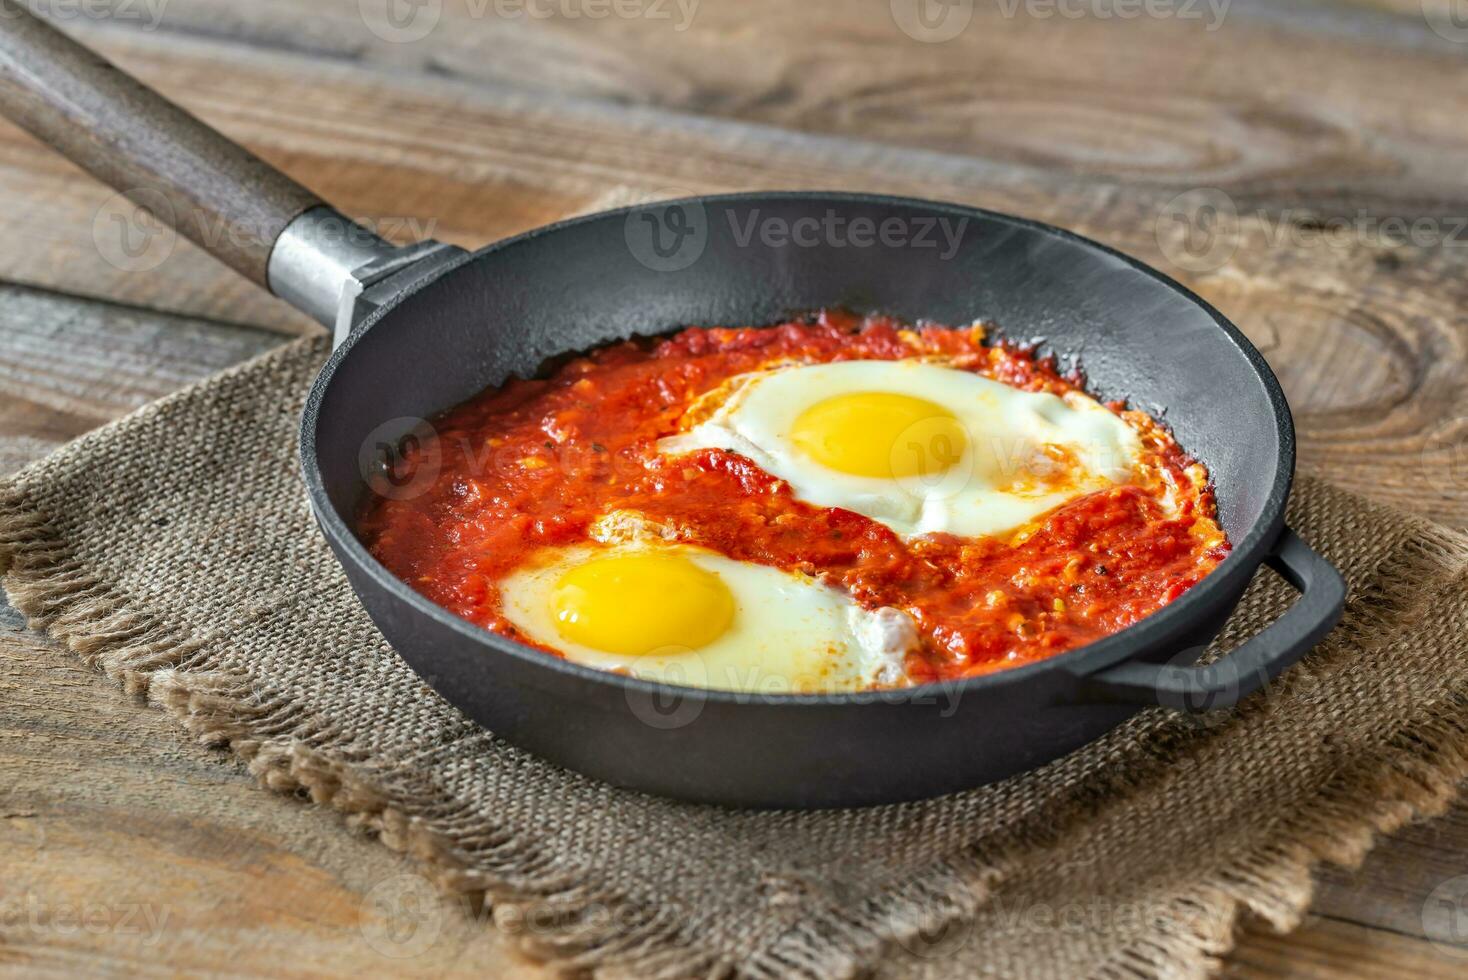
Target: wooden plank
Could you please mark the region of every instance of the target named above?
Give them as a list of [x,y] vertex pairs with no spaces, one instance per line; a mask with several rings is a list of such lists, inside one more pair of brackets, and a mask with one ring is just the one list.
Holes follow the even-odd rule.
[[360,834],[347,832],[339,815],[262,790],[230,755],[188,743],[165,715],[127,700],[106,680],[79,665],[74,656],[23,630],[8,610],[0,618],[0,969],[6,975],[201,975],[224,970],[238,976],[414,975],[539,977],[484,920],[488,913],[439,898],[406,860]]
[[[235,975],[539,976],[486,921],[487,912],[437,895],[406,860],[360,834],[348,832],[333,812],[263,791],[232,755],[189,742],[166,715],[120,695],[112,683],[80,664],[75,656],[26,628],[19,614],[0,601],[0,972],[33,975],[213,973],[225,965]],[[0,404],[0,441],[12,467],[143,403],[284,342],[279,334],[89,302],[12,286],[0,286],[0,378],[8,395]]]
[[[24,961],[27,971],[193,970],[227,959],[243,973],[311,975],[356,970],[534,975],[483,922],[482,912],[448,903],[430,914],[442,937],[408,963],[383,954],[382,936],[412,935],[416,913],[398,897],[417,886],[400,858],[340,830],[336,817],[260,792],[230,757],[183,741],[163,715],[128,702],[64,651],[24,630],[14,613],[0,613],[0,787],[0,852],[12,856],[0,884],[0,908],[20,910],[20,918],[0,916],[0,960]],[[15,431],[15,419],[52,418],[42,429],[65,439],[145,400],[280,342],[273,334],[8,287],[0,289],[0,376],[31,410],[0,416],[0,435]],[[1421,904],[1442,879],[1462,870],[1468,849],[1468,806],[1459,806],[1441,821],[1407,829],[1371,853],[1361,871],[1325,870],[1316,906],[1322,917],[1288,938],[1250,930],[1230,963],[1236,977],[1265,977],[1395,976],[1397,964],[1409,964],[1424,977],[1456,975],[1456,965],[1421,940]],[[95,928],[70,927],[70,915],[92,914]]]
[[[317,976],[355,974],[542,976],[485,923],[484,912],[449,901],[415,908],[420,887],[410,865],[376,843],[344,830],[338,816],[261,790],[229,756],[183,741],[164,715],[124,700],[107,682],[43,639],[14,632],[0,638],[0,840],[6,859],[0,897],[0,972],[7,961],[29,973],[136,972],[167,974],[208,971],[225,962],[239,975]],[[1229,976],[1241,978],[1458,977],[1462,964],[1418,939],[1348,921],[1318,917],[1285,938],[1251,928],[1230,960]],[[435,932],[431,943],[413,939],[415,928]],[[1468,827],[1468,815],[1459,809],[1453,820]],[[1330,903],[1334,887],[1325,888],[1320,904]],[[1389,878],[1392,865],[1372,859]],[[1459,836],[1458,857],[1468,848]]]
[[[29,973],[128,972],[167,974],[208,971],[225,962],[238,975],[315,976],[355,974],[543,976],[487,924],[484,911],[449,900],[414,906],[423,889],[409,864],[376,843],[345,830],[338,816],[298,801],[264,792],[228,755],[183,741],[166,716],[123,699],[108,682],[78,665],[73,656],[22,630],[15,615],[0,612],[0,847],[6,856],[0,891],[0,970],[8,963]],[[1227,975],[1240,978],[1457,977],[1462,964],[1418,939],[1349,921],[1317,917],[1285,938],[1257,928],[1245,932]],[[1461,831],[1468,818],[1461,808],[1452,818]],[[1327,886],[1320,902],[1328,905],[1335,887]],[[1457,856],[1468,850],[1468,839],[1459,838]]]
[[[390,217],[400,236],[437,220],[437,236],[474,245],[590,205],[616,185],[671,192],[785,186],[871,188],[969,201],[1076,226],[1168,268],[1168,238],[1157,230],[1176,189],[1223,184],[1241,218],[1241,247],[1229,263],[1183,277],[1242,324],[1279,370],[1298,414],[1306,461],[1349,487],[1443,519],[1468,523],[1464,250],[1448,239],[1453,215],[1466,214],[1460,168],[1463,50],[1423,31],[1406,0],[1358,0],[1399,15],[1399,25],[1265,16],[1241,0],[1218,37],[1197,39],[1180,23],[1046,25],[989,16],[946,45],[896,43],[885,12],[817,4],[705,6],[692,30],[672,39],[656,24],[453,20],[424,45],[385,45],[363,30],[354,2],[171,0],[162,34],[78,24],[123,63],[358,214]],[[362,941],[374,927],[373,886],[403,869],[385,850],[339,832],[328,815],[255,791],[233,762],[177,739],[162,717],[121,701],[111,688],[33,636],[0,637],[0,788],[0,854],[17,855],[14,878],[54,911],[109,894],[103,918],[123,907],[172,907],[178,896],[230,897],[222,907],[185,906],[165,935],[49,928],[0,931],[0,965],[18,954],[55,972],[236,967],[242,972],[496,972],[516,969],[468,910],[454,909],[444,946],[403,964]],[[135,405],[275,342],[264,334],[183,317],[150,333],[151,316],[13,289],[0,292],[0,383],[0,466],[10,467]],[[303,324],[185,244],[154,269],[130,269],[103,234],[117,225],[103,192],[16,133],[0,129],[0,192],[15,230],[6,273],[30,282],[153,308],[302,330]],[[1323,872],[1316,919],[1288,938],[1250,931],[1231,963],[1238,976],[1457,976],[1462,969],[1421,941],[1421,903],[1441,879],[1468,870],[1468,807],[1386,841],[1358,872]],[[1314,215],[1370,213],[1438,221],[1435,241],[1403,248],[1363,231],[1336,245],[1307,240]]]
[[[1320,888],[1313,912],[1335,919],[1367,924],[1407,937],[1444,939],[1452,937],[1431,934],[1425,926],[1423,913],[1435,889],[1448,880],[1468,873],[1468,803],[1461,803],[1436,820],[1411,826],[1384,840],[1367,857],[1360,868],[1353,871],[1339,868],[1324,869],[1320,876]],[[1464,965],[1468,969],[1468,950],[1464,950]]]
[[[1468,337],[1468,250],[1455,245],[1451,218],[1436,218],[1437,236],[1422,244],[1395,245],[1369,230],[1351,230],[1339,241],[1320,236],[1305,212],[1276,210],[1239,190],[1227,203],[1238,215],[1237,247],[1226,264],[1193,272],[1178,267],[1180,229],[1170,219],[1172,192],[1075,183],[1030,170],[950,156],[761,129],[674,119],[643,111],[552,102],[536,104],[439,80],[397,84],[364,69],[175,39],[165,51],[157,38],[112,35],[111,53],[168,92],[186,93],[189,105],[358,214],[395,215],[399,229],[412,220],[449,240],[469,243],[522,229],[586,207],[620,184],[669,192],[777,186],[859,188],[967,201],[1069,225],[1170,269],[1222,308],[1267,350],[1297,411],[1306,463],[1355,490],[1459,524],[1468,521],[1462,458],[1468,433],[1468,374],[1461,370]],[[107,196],[79,176],[62,175],[46,152],[18,133],[0,131],[0,199],[10,201],[20,237],[36,246],[12,256],[17,278],[145,306],[280,326],[279,306],[182,242],[168,260],[147,272],[118,271],[90,243],[95,210]],[[1363,193],[1352,204],[1391,215],[1400,203]],[[69,249],[69,262],[51,265],[44,257]],[[228,74],[217,69],[227,50],[232,55]]]
[[[225,0],[172,0],[163,11],[161,30],[226,37],[265,47],[327,53],[338,58],[534,93],[663,107],[669,110],[959,153],[1092,177],[1197,185],[1257,182],[1295,193],[1304,188],[1362,187],[1424,201],[1441,194],[1460,201],[1463,187],[1452,156],[1462,148],[1457,120],[1468,106],[1468,89],[1440,83],[1465,71],[1464,48],[1432,32],[1419,9],[1388,16],[1360,4],[1281,4],[1274,0],[1157,4],[1164,16],[1084,16],[1113,5],[1030,3],[1020,0],[974,3],[966,28],[942,43],[923,43],[904,34],[889,2],[755,0],[731,3],[629,0],[625,15],[593,16],[585,3],[454,0],[424,5],[426,16],[399,27],[385,18],[385,0],[271,0],[242,5]],[[118,27],[148,27],[150,20],[118,20]]]
[[279,335],[263,331],[158,314],[114,304],[84,302],[44,291],[0,284],[0,381],[8,395],[0,404],[0,472],[9,472],[32,457],[213,372],[253,356],[282,341]]
[[1454,980],[1463,976],[1465,958],[1444,954],[1420,940],[1354,923],[1312,916],[1299,930],[1282,937],[1255,927],[1245,933],[1237,950],[1229,958],[1222,976],[1234,980],[1330,980],[1347,976],[1361,980],[1399,980],[1408,976],[1420,980]]

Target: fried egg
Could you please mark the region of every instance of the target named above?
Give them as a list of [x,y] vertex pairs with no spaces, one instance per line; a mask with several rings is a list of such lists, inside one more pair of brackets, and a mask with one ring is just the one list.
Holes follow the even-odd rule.
[[862,360],[777,368],[745,375],[707,396],[693,409],[698,425],[659,442],[660,452],[675,455],[707,448],[737,452],[788,484],[796,497],[814,505],[855,511],[907,537],[941,531],[964,537],[1004,534],[1081,495],[1131,480],[1142,448],[1138,434],[1121,418],[1085,394],[1027,392],[939,362]]
[[896,609],[864,610],[844,594],[807,576],[733,559],[708,550],[655,537],[629,539],[623,533],[621,542],[609,545],[589,544],[544,550],[500,582],[502,615],[526,636],[583,665],[682,686],[772,694],[846,692],[905,685],[905,655],[919,644],[916,628],[906,614]]

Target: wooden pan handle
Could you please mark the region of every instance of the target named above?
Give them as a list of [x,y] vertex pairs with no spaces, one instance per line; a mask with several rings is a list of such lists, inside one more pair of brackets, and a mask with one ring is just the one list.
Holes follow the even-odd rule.
[[266,287],[269,257],[280,232],[300,214],[323,203],[316,195],[121,70],[36,17],[14,0],[0,0],[0,112],[245,276]]

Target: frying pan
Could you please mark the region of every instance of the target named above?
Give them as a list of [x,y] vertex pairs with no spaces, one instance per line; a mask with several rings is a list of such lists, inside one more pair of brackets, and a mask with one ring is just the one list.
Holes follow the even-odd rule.
[[[352,223],[305,189],[8,0],[0,0],[0,107],[14,120],[260,285],[335,330],[338,344],[310,393],[301,428],[301,467],[315,516],[363,606],[399,655],[446,699],[491,731],[552,761],[618,785],[695,801],[765,807],[820,807],[911,800],[974,786],[1038,766],[1093,740],[1148,704],[1190,711],[1229,706],[1265,685],[1322,638],[1341,616],[1345,587],[1337,571],[1282,523],[1295,460],[1294,426],[1280,387],[1259,353],[1220,313],[1167,277],[1099,244],[1032,221],[950,204],[863,194],[757,193],[685,199],[591,215],[533,231],[472,253],[431,241],[399,249]],[[687,325],[768,324],[795,312],[833,307],[959,324],[982,318],[1017,338],[1042,338],[1048,349],[1080,360],[1094,392],[1158,413],[1211,472],[1233,553],[1199,585],[1140,623],[1084,648],[1003,673],[895,692],[813,696],[722,692],[647,683],[582,667],[496,636],[433,605],[378,565],[350,529],[379,445],[391,449],[434,414],[510,377],[531,375],[552,356]],[[1262,563],[1274,568],[1301,594],[1278,620],[1208,666],[1195,666]]]

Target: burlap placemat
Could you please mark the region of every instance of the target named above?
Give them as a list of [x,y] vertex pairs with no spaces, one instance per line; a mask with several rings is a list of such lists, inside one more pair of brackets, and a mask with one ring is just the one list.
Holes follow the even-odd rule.
[[[0,489],[0,566],[13,604],[121,683],[169,711],[200,739],[230,746],[268,786],[333,804],[394,847],[413,850],[454,890],[488,893],[498,924],[559,963],[645,977],[737,972],[753,976],[828,975],[1183,976],[1204,973],[1229,946],[1237,912],[1245,907],[1288,929],[1308,903],[1313,863],[1357,860],[1374,833],[1444,806],[1465,770],[1468,617],[1462,600],[1468,537],[1370,505],[1307,478],[1297,487],[1290,521],[1343,570],[1353,589],[1345,625],[1282,682],[1238,711],[1199,721],[1151,711],[1068,759],[1005,783],[926,803],[845,812],[759,813],[682,805],[613,789],[531,758],[465,721],[394,656],[360,609],[313,524],[295,466],[296,418],[326,346],[318,339],[293,343],[93,433],[26,470]],[[1289,595],[1271,574],[1262,574],[1221,641],[1230,646],[1278,614]]]

